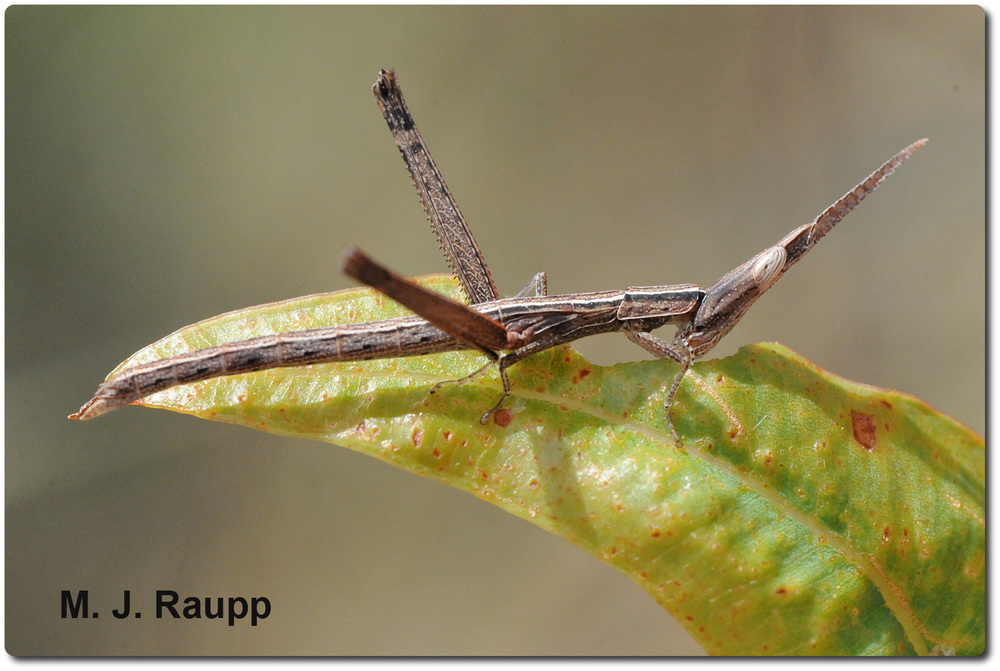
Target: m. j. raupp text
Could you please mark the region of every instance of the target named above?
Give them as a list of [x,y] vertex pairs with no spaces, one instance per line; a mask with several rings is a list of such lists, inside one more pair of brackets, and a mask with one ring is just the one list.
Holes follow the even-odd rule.
[[[257,626],[259,620],[264,620],[270,615],[271,607],[269,599],[262,597],[252,597],[248,600],[242,597],[203,597],[188,597],[181,600],[177,592],[170,590],[157,590],[155,594],[155,618],[160,619],[167,617],[174,619],[228,619],[228,626],[235,626],[235,622],[250,616],[251,626]],[[71,590],[62,590],[61,595],[61,618],[99,618],[99,612],[90,610],[88,590],[80,590],[74,595]],[[117,619],[124,619],[131,616],[137,619],[141,617],[141,612],[137,610],[132,613],[130,589],[123,592],[122,607],[112,610],[112,616]]]

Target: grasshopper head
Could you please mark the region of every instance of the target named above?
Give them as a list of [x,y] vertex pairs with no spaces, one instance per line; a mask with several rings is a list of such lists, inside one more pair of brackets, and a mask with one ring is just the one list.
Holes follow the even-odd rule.
[[784,246],[776,245],[765,250],[724,276],[709,288],[693,320],[678,332],[674,342],[683,342],[691,351],[694,357],[702,356],[714,347],[720,339],[730,331],[759,297],[771,287],[783,273],[787,266],[788,256]]

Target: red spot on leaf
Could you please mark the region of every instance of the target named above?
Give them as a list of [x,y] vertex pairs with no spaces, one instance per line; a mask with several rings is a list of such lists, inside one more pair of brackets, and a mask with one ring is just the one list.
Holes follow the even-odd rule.
[[432,453],[436,457],[440,457],[441,454],[439,450],[435,448]]
[[786,589],[782,587],[777,590],[776,591],[777,594],[786,594],[787,592],[787,590]]
[[510,410],[501,408],[493,414],[494,423],[502,428],[509,426],[513,418],[513,414]]
[[866,450],[871,451],[875,448],[877,440],[877,431],[873,416],[863,413],[852,411],[851,418],[854,437]]
[[579,372],[579,376],[581,379],[587,376],[591,373],[591,369],[583,369]]

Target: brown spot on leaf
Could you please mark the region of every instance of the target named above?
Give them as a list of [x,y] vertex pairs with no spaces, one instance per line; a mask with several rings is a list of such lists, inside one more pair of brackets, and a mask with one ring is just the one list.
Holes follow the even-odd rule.
[[435,448],[432,453],[436,457],[440,457],[441,453],[438,449]]
[[493,417],[494,423],[502,428],[509,426],[513,418],[513,414],[510,410],[501,408],[501,409],[495,412]]
[[784,587],[780,588],[775,592],[778,594],[786,594],[787,592],[787,591]]
[[591,369],[583,369],[579,372],[579,376],[581,379],[587,376],[591,373]]
[[887,525],[884,529],[883,532],[883,544],[887,543],[889,541],[891,534],[891,527]]
[[414,446],[419,446],[422,440],[423,435],[423,431],[419,428],[415,428],[412,434],[411,438]]
[[879,401],[884,405],[891,410],[893,408],[892,404],[887,401],[883,400]]
[[875,448],[877,440],[877,431],[873,416],[868,414],[852,411],[851,418],[854,437],[866,450],[871,451]]

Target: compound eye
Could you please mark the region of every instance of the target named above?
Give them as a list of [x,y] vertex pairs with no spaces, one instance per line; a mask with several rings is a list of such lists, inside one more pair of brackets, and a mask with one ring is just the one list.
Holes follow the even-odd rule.
[[775,246],[762,253],[760,257],[755,262],[752,270],[754,279],[759,288],[763,290],[768,288],[779,276],[784,266],[787,255],[784,248]]

